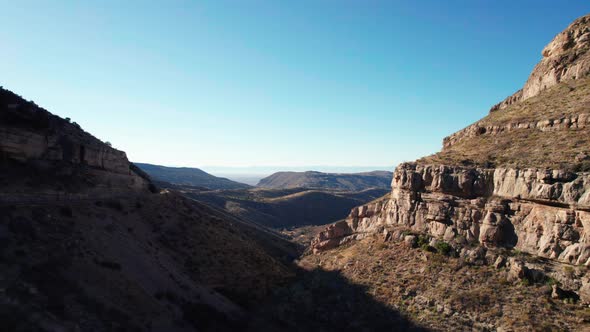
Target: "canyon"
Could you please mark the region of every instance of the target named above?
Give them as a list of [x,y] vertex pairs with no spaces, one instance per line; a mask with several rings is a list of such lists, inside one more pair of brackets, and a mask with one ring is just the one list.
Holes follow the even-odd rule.
[[194,169],[130,163],[125,153],[100,140],[67,118],[62,118],[6,89],[0,90],[0,327],[13,331],[357,331],[380,330],[418,331],[473,330],[477,331],[586,330],[590,322],[590,14],[577,19],[547,45],[523,88],[491,108],[489,115],[443,139],[441,152],[398,165],[394,172],[343,174],[312,172],[278,172],[260,181],[258,189]]

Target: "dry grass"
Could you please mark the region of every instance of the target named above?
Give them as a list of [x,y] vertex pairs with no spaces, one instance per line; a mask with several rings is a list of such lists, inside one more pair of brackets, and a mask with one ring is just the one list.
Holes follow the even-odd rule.
[[497,270],[490,266],[471,266],[458,259],[437,254],[424,252],[419,249],[409,249],[401,243],[388,243],[380,246],[381,241],[377,236],[359,241],[350,246],[337,248],[323,253],[304,257],[300,264],[309,269],[319,266],[328,271],[338,271],[351,283],[365,286],[369,294],[379,302],[397,310],[414,321],[434,330],[494,330],[499,327],[512,331],[547,330],[582,330],[589,327],[590,309],[579,305],[567,304],[552,300],[548,294],[548,286],[541,284],[526,286],[519,282],[511,283],[506,280],[505,271]]
[[[453,145],[436,154],[422,158],[417,162],[426,163],[439,163],[453,165],[475,165],[487,167],[497,167],[501,166],[518,167],[560,168],[575,171],[590,171],[590,160],[576,160],[576,156],[582,153],[588,153],[590,145],[590,128],[550,131],[545,132],[535,129],[518,129],[494,135],[486,134],[480,136],[464,138]],[[583,79],[560,84],[531,99],[516,104],[506,109],[493,112],[478,122],[481,126],[540,121],[551,119],[559,119],[582,113],[590,113],[590,79]]]
[[561,83],[545,91],[539,95],[519,103],[517,103],[503,110],[493,112],[478,122],[482,125],[499,125],[514,122],[519,122],[534,121],[550,119],[558,119],[562,117],[582,113],[588,113],[590,110],[590,78],[575,80]]
[[590,128],[563,131],[543,132],[536,130],[518,130],[494,136],[485,135],[464,139],[451,147],[431,156],[423,158],[417,161],[423,163],[437,163],[453,165],[462,164],[472,164],[493,167],[505,166],[516,167],[562,168],[577,171],[588,171],[587,166],[584,162],[576,162],[575,157],[581,153],[587,153],[590,146]]

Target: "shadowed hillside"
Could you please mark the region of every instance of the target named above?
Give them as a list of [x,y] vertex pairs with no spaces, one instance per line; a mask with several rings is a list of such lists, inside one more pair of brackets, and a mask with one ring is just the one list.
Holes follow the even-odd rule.
[[312,225],[324,225],[341,219],[347,216],[350,210],[354,207],[385,195],[388,191],[384,189],[370,189],[358,192],[347,192],[301,188],[281,189],[271,189],[259,188],[244,190],[237,190],[205,191],[188,187],[177,188],[186,196],[222,209],[245,220],[251,221],[272,228],[297,227]]
[[0,289],[0,324],[4,329],[17,331],[81,329],[85,331],[138,330],[170,331],[231,329],[243,320],[248,309],[294,276],[290,263],[297,254],[296,247],[274,233],[168,191],[158,192],[146,175],[128,162],[125,153],[114,149],[80,129],[76,124],[58,117],[6,90],[0,90],[0,181],[2,188],[0,195]]

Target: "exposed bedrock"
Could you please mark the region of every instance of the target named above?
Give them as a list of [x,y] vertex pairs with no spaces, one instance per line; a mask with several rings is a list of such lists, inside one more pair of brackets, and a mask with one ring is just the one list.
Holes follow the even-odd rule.
[[364,234],[380,232],[387,226],[401,226],[447,240],[478,242],[485,246],[517,248],[522,251],[567,263],[588,265],[590,261],[590,246],[587,233],[590,227],[590,174],[531,169],[522,170],[498,168],[489,169],[426,165],[407,163],[399,166],[395,171],[390,198],[354,208],[346,221],[335,224],[323,232],[314,240],[313,249],[320,250],[329,248]]
[[81,129],[76,123],[71,123],[69,119],[63,119],[50,113],[31,102],[26,101],[17,95],[5,89],[0,89],[0,166],[9,161],[20,163],[24,166],[36,168],[41,174],[45,169],[58,168],[61,176],[72,176],[76,175],[83,181],[90,181],[98,187],[117,189],[145,189],[149,184],[148,177],[130,164],[125,153],[114,148]]
[[493,106],[491,112],[503,109],[513,104],[530,98],[539,94],[544,90],[549,88],[563,81],[582,78],[590,73],[590,53],[587,52],[590,47],[590,14],[577,19],[564,30],[554,37],[554,38],[542,51],[542,60],[536,65],[523,88],[503,101]]

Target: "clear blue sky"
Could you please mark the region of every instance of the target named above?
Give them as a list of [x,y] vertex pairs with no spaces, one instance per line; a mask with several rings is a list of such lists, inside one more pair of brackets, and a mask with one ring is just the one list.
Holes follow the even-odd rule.
[[71,118],[96,136],[125,151],[131,160],[169,165],[200,166],[280,165],[285,166],[328,165],[337,166],[392,165],[438,151],[443,137],[486,115],[489,107],[521,87],[539,57],[542,48],[575,18],[590,12],[589,1],[394,1],[330,0],[288,1],[10,1],[2,0],[0,84],[58,115]]

